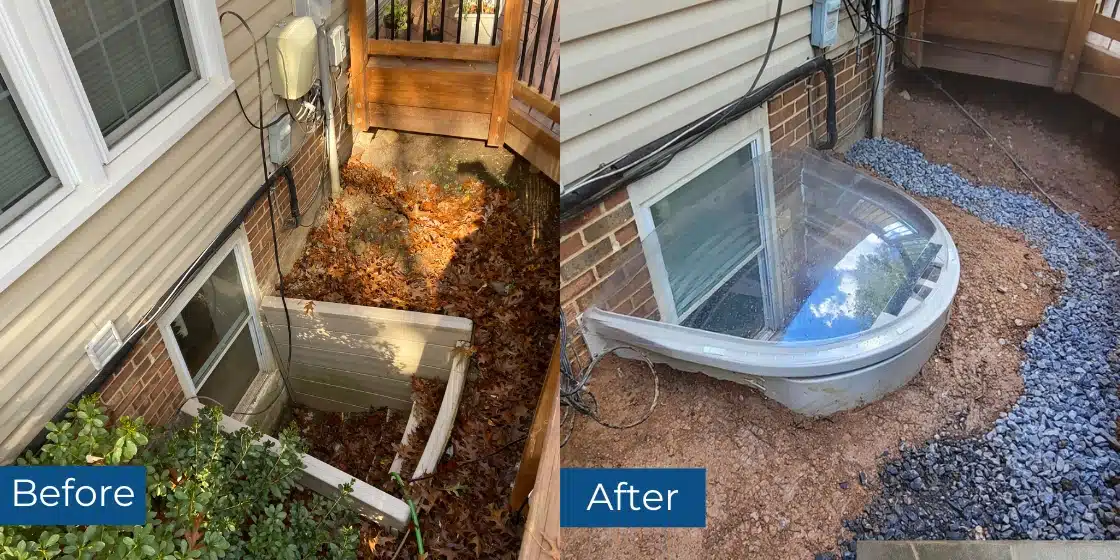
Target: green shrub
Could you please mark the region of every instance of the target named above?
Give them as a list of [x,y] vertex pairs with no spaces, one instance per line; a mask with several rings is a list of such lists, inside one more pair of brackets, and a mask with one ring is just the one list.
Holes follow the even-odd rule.
[[61,424],[48,423],[48,442],[35,454],[29,452],[19,463],[30,465],[147,465],[148,523],[142,526],[98,526],[0,527],[0,557],[19,559],[189,559],[248,558],[279,560],[312,558],[355,559],[358,539],[356,516],[344,499],[352,488],[344,486],[338,498],[328,498],[295,488],[302,466],[300,457],[306,446],[291,428],[280,435],[278,450],[256,442],[261,432],[248,428],[229,435],[220,430],[221,409],[207,407],[194,422],[150,443],[148,431],[142,421],[124,417],[111,425],[95,394],[73,405]]

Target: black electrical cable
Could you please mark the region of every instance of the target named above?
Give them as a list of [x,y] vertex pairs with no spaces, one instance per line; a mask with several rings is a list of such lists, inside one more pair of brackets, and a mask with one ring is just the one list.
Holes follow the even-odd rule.
[[[252,41],[252,49],[256,65],[256,72],[258,80],[258,89],[263,92],[260,67],[261,63],[256,40],[247,21],[238,13],[231,11],[223,11],[219,17],[219,22],[226,16],[231,15],[239,20],[249,33]],[[234,94],[240,108],[240,111],[246,122],[252,127],[262,131],[281,121],[284,115],[280,115],[275,119],[267,124],[263,125],[257,124],[263,122],[263,106],[261,109],[258,123],[254,123],[249,117],[246,111],[245,106],[240,96],[238,89],[234,87]],[[263,103],[263,95],[261,95],[258,103]]]
[[[752,93],[736,100],[706,116],[634,151],[611,165],[617,169],[630,167],[616,177],[605,177],[588,182],[562,195],[560,201],[560,221],[573,218],[619,189],[641,178],[656,172],[665,167],[675,155],[701,141],[717,129],[713,125],[703,126],[719,112],[727,120],[732,120],[746,114],[764,103],[776,93],[790,84],[819,72],[825,75],[827,97],[826,124],[828,139],[814,147],[820,150],[828,150],[835,146],[837,138],[836,76],[832,60],[820,55],[758,88]],[[656,153],[658,157],[651,157],[650,153]],[[633,165],[640,160],[641,165]]]
[[[285,316],[288,347],[287,366],[290,367],[292,360],[292,343],[293,339],[290,315],[290,311],[286,302],[285,288],[282,269],[280,263],[279,246],[276,228],[274,207],[270,189],[267,198],[273,246],[273,251],[278,279],[278,289]],[[260,68],[255,35],[245,18],[236,12],[224,11],[219,15],[219,20],[230,14],[239,20],[246,30],[253,42],[253,51],[258,63],[256,69],[256,78],[258,86],[258,111],[259,115],[258,122],[264,122],[263,95],[263,81]],[[266,183],[269,179],[265,132],[265,128],[256,127],[259,133],[260,151],[263,172]],[[279,367],[279,371],[286,391],[292,401],[296,402],[295,395],[283,367]],[[236,96],[240,106],[241,102],[240,96]],[[242,114],[246,109],[241,105]]]

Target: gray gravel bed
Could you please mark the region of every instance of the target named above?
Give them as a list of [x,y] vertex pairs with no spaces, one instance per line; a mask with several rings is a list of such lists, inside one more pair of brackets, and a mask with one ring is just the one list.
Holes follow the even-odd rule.
[[[1026,389],[1016,404],[982,437],[954,441],[936,440],[914,447],[900,446],[901,458],[881,465],[882,490],[860,517],[846,522],[856,539],[1120,539],[1120,523],[1115,514],[1117,498],[1113,480],[1120,472],[1120,455],[1110,445],[1120,400],[1117,396],[1120,366],[1113,351],[1120,337],[1120,271],[1114,255],[1092,236],[1106,237],[1085,225],[1077,216],[1065,216],[1033,196],[995,187],[974,185],[947,166],[929,163],[918,150],[890,140],[860,140],[847,154],[849,162],[867,167],[914,194],[945,199],[985,221],[1022,232],[1053,268],[1066,274],[1061,298],[1045,312],[1043,321],[1022,343],[1025,356],[1020,368]],[[844,558],[855,558],[850,541],[844,545]]]

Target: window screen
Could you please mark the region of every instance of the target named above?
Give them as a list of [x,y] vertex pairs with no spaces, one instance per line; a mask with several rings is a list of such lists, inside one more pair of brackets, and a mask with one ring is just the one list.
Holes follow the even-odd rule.
[[113,143],[197,79],[180,7],[176,0],[51,0],[56,17],[101,131],[109,144]]
[[34,141],[21,114],[13,96],[2,76],[0,76],[0,154],[4,154],[0,159],[0,228],[16,218],[24,210],[49,191],[53,182],[51,174]]
[[756,174],[751,144],[747,144],[650,206],[674,303],[679,316],[684,316],[698,305],[732,274],[742,268],[748,259],[761,245]]

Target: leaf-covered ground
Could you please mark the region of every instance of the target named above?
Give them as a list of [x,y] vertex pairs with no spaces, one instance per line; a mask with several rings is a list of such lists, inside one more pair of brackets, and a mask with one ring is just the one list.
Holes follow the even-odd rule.
[[[285,279],[289,297],[462,316],[474,321],[472,374],[468,379],[451,439],[453,457],[443,461],[434,477],[412,483],[410,492],[419,509],[420,525],[429,558],[511,558],[517,555],[522,530],[516,513],[509,510],[509,493],[522,447],[520,443],[492,456],[486,456],[527,434],[557,331],[559,282],[557,236],[532,230],[540,221],[539,209],[526,203],[525,188],[541,193],[541,185],[501,187],[474,180],[448,185],[421,182],[405,186],[371,166],[352,160],[343,170],[344,194],[329,207],[324,221],[310,233],[307,248]],[[381,410],[364,415],[313,414],[301,427],[314,443],[314,454],[398,496],[401,490],[388,482],[381,465],[391,461],[402,429]],[[370,525],[364,529],[359,553],[367,558],[391,559],[401,539]],[[443,387],[418,383],[414,399],[426,409],[439,401]],[[422,450],[422,444],[403,449],[406,476]],[[401,558],[417,557],[417,547],[411,537]],[[417,431],[424,442],[431,421]]]

